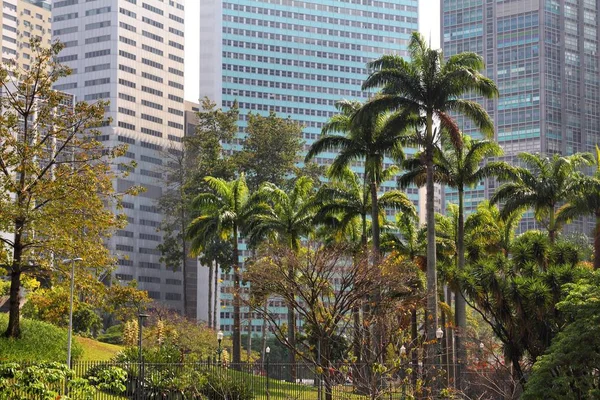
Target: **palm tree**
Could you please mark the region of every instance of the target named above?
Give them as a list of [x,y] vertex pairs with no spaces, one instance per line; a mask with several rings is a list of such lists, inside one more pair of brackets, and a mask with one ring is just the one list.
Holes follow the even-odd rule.
[[[426,183],[427,241],[427,285],[428,291],[427,308],[428,314],[427,333],[429,342],[434,340],[438,324],[437,311],[437,289],[434,196],[434,155],[436,146],[442,134],[446,135],[457,147],[461,147],[461,136],[456,122],[449,113],[460,113],[473,121],[483,134],[493,135],[493,123],[482,106],[476,102],[459,98],[466,93],[473,93],[487,97],[495,97],[498,92],[495,83],[480,73],[484,66],[482,57],[470,52],[453,55],[445,61],[441,51],[429,48],[424,39],[418,32],[412,34],[409,46],[410,62],[394,55],[385,55],[369,64],[373,71],[362,86],[364,90],[382,86],[381,94],[368,102],[357,117],[358,121],[381,110],[396,112],[395,117],[389,121],[388,131],[397,132],[394,125],[399,124],[403,132],[409,116],[418,117],[424,131],[417,130],[411,134],[398,134],[394,136],[404,145],[420,146],[423,150],[422,155],[426,171]],[[434,120],[438,121],[441,129],[434,129]]]
[[550,157],[537,154],[521,153],[516,157],[525,166],[517,166],[509,168],[500,176],[500,180],[505,182],[494,194],[491,199],[491,204],[504,203],[500,214],[504,217],[518,210],[533,209],[536,219],[545,224],[551,242],[554,243],[556,236],[565,221],[555,218],[559,205],[571,196],[573,189],[573,177],[581,167],[588,166],[593,163],[593,156],[588,153],[580,153],[569,156],[554,155]]
[[191,251],[195,256],[202,251],[214,235],[218,235],[223,240],[230,240],[233,247],[233,273],[234,277],[233,296],[233,363],[238,365],[241,361],[241,279],[238,240],[249,218],[268,211],[265,203],[258,200],[255,195],[251,195],[243,173],[238,178],[230,181],[212,177],[205,177],[204,180],[210,191],[199,195],[193,200],[192,205],[197,217],[193,219],[188,227],[187,236],[191,242]]
[[[373,248],[376,255],[380,255],[380,232],[378,194],[378,190],[385,177],[384,170],[384,159],[386,154],[398,158],[402,157],[402,150],[398,138],[409,125],[408,120],[398,124],[397,133],[391,134],[384,133],[383,129],[391,114],[381,112],[371,113],[365,116],[359,122],[355,117],[364,105],[359,102],[343,100],[336,103],[336,107],[341,113],[332,117],[322,130],[323,137],[312,144],[306,156],[306,162],[325,151],[338,151],[339,153],[330,167],[330,174],[337,176],[343,175],[344,171],[353,161],[364,160],[364,171],[366,180],[369,184],[371,200],[371,219]],[[330,135],[334,131],[342,134]]]
[[[502,155],[502,148],[497,144],[487,140],[473,140],[468,136],[461,137],[462,146],[456,146],[452,143],[446,143],[442,148],[436,147],[434,153],[434,181],[456,189],[458,193],[458,204],[456,230],[456,242],[457,264],[459,271],[463,271],[465,264],[465,249],[464,245],[465,231],[464,193],[467,188],[474,186],[488,177],[497,176],[507,169],[508,165],[502,162],[484,163],[485,158]],[[459,367],[466,361],[466,354],[461,335],[466,329],[466,302],[459,288],[457,288],[455,304],[455,324],[458,329],[458,334],[456,338],[456,345]],[[407,171],[399,180],[401,186],[406,187],[414,182],[421,186],[426,180],[426,168],[418,156],[404,162],[404,166]],[[458,376],[460,380],[461,375],[459,370]]]
[[[314,201],[313,181],[308,177],[304,176],[297,178],[289,193],[271,183],[264,183],[259,190],[259,196],[269,204],[269,209],[267,213],[257,214],[248,220],[248,235],[252,243],[265,238],[269,238],[284,245],[297,253],[300,249],[301,239],[307,237],[314,229],[313,219],[318,205]],[[290,375],[291,380],[295,382],[296,320],[293,306],[288,305],[288,330],[289,362],[291,366]],[[293,266],[289,266],[289,276],[294,276],[295,272]]]
[[584,176],[580,174],[573,180],[572,191],[567,203],[558,210],[556,218],[559,223],[565,223],[577,217],[590,214],[595,218],[594,239],[594,254],[593,261],[594,269],[600,269],[600,149],[597,145],[596,150],[596,170],[594,176]]

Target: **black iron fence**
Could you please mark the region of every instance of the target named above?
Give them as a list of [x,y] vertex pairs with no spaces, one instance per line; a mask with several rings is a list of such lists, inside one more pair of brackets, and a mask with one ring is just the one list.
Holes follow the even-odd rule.
[[[452,383],[446,371],[441,371],[426,384],[420,369],[416,371],[409,365],[396,364],[388,366],[340,365],[323,368],[302,364],[294,365],[295,380],[290,380],[292,365],[275,363],[231,364],[220,364],[212,362],[196,362],[151,364],[78,361],[73,363],[74,376],[62,379],[55,377],[46,382],[37,382],[31,387],[25,382],[17,382],[17,375],[0,377],[0,400],[35,399],[59,399],[68,394],[70,399],[83,400],[115,400],[119,399],[154,400],[249,400],[253,399],[280,400],[353,400],[381,399],[396,400],[414,398],[447,398],[456,392],[451,389]],[[82,382],[81,377],[94,386],[90,391],[76,391],[77,386],[67,384],[67,380]],[[484,395],[477,398],[486,399],[503,398],[491,393],[482,386],[478,391]],[[481,378],[483,371],[469,371],[470,378]],[[42,392],[40,385],[45,385],[46,392]],[[34,376],[30,373],[20,376]]]

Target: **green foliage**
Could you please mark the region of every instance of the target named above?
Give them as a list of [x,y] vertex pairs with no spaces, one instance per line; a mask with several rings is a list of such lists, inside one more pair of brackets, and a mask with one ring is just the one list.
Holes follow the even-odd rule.
[[222,373],[220,370],[216,372],[210,373],[206,376],[206,382],[202,390],[202,394],[206,396],[208,400],[225,400],[229,399],[244,400],[253,400],[255,396],[254,395],[251,387],[246,380],[236,379],[231,375]]
[[600,275],[598,271],[586,273],[584,278],[576,282],[565,286],[566,296],[556,307],[564,313],[568,322],[565,328],[556,336],[548,350],[543,356],[539,357],[534,366],[523,396],[523,400],[543,399],[595,399],[600,398],[600,383],[598,379],[600,360]]
[[94,366],[86,371],[85,378],[94,386],[100,390],[109,393],[116,394],[120,394],[125,392],[127,388],[126,384],[127,380],[127,372],[123,369],[116,366],[105,364],[99,364]]
[[118,324],[110,327],[106,329],[104,333],[98,335],[97,340],[101,342],[112,344],[123,344],[123,324]]
[[[18,339],[0,337],[0,362],[8,362],[12,361],[19,362],[25,361],[29,362],[44,361],[49,361],[64,362],[67,356],[66,352],[67,344],[67,334],[66,330],[55,326],[48,323],[34,320],[23,319],[22,324],[22,336]],[[75,360],[81,356],[83,351],[81,346],[74,340],[72,344],[72,354]],[[0,330],[6,327],[8,319],[6,314],[0,314]]]

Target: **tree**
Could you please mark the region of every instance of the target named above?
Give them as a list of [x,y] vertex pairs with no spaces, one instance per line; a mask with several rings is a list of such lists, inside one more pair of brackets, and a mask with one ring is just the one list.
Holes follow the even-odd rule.
[[246,131],[246,136],[243,140],[242,149],[233,156],[239,171],[246,173],[249,188],[254,191],[264,182],[269,182],[281,187],[295,170],[295,165],[298,160],[298,155],[303,146],[302,135],[302,126],[290,118],[284,119],[272,112],[267,116],[249,113],[248,118],[248,125]]
[[[313,230],[313,220],[317,206],[314,200],[314,193],[312,180],[307,177],[301,177],[296,180],[292,189],[288,192],[269,182],[265,183],[260,189],[260,196],[267,201],[270,206],[268,212],[254,215],[248,222],[249,237],[253,243],[258,239],[269,238],[295,252],[300,251],[301,238],[307,238]],[[288,342],[292,348],[296,346],[296,317],[292,305],[288,303],[288,318]],[[288,362],[291,366],[291,379],[295,382],[295,352],[290,349]],[[291,263],[289,275],[294,275],[293,267]]]
[[500,180],[504,182],[493,195],[491,199],[491,204],[503,203],[502,216],[504,217],[517,210],[533,209],[536,219],[545,225],[551,242],[555,241],[557,234],[561,229],[564,221],[556,218],[556,214],[561,203],[569,199],[573,188],[572,184],[574,175],[582,167],[591,165],[593,161],[592,155],[587,153],[580,153],[569,156],[555,155],[548,157],[539,154],[521,153],[516,157],[525,166],[515,166],[507,170],[500,176]]
[[594,238],[593,242],[594,252],[593,261],[595,270],[600,269],[600,148],[596,146],[596,170],[594,176],[584,176],[579,174],[572,178],[572,183],[567,204],[563,205],[557,212],[556,218],[559,224],[567,222],[579,216],[588,215],[592,215],[595,219]]
[[[427,304],[428,320],[426,324],[428,341],[434,341],[438,325],[435,226],[434,205],[434,154],[441,135],[447,133],[449,139],[457,147],[461,147],[461,137],[457,124],[449,113],[460,113],[470,119],[486,135],[493,135],[493,124],[483,107],[476,102],[459,98],[463,94],[474,93],[488,97],[496,96],[498,91],[493,81],[481,74],[484,65],[482,57],[474,53],[463,53],[451,56],[445,62],[441,51],[429,48],[421,35],[416,32],[412,35],[409,45],[410,62],[394,55],[386,55],[370,63],[369,67],[374,70],[363,84],[363,89],[382,87],[381,94],[369,102],[364,108],[361,114],[370,115],[376,110],[392,110],[397,112],[396,117],[390,121],[388,130],[395,132],[403,132],[408,117],[417,117],[424,130],[402,134],[398,139],[402,145],[420,146],[423,150],[422,156],[426,171],[426,182],[427,244],[427,279],[428,297]],[[439,121],[440,129],[434,129],[434,120]]]
[[[124,226],[124,218],[120,218],[110,209],[119,206],[121,196],[113,192],[111,160],[125,153],[125,147],[105,149],[96,137],[100,132],[95,128],[103,125],[105,102],[90,105],[84,102],[72,103],[72,98],[67,94],[52,90],[53,83],[70,73],[69,69],[58,62],[57,55],[64,46],[56,42],[48,48],[42,48],[39,41],[31,41],[33,56],[30,70],[19,70],[14,63],[3,63],[0,69],[0,84],[2,88],[0,123],[0,210],[0,230],[10,234],[1,238],[5,256],[3,261],[11,279],[9,323],[4,336],[16,338],[20,336],[20,293],[22,274],[35,275],[69,268],[58,261],[63,257],[81,256],[84,260],[79,265],[115,265],[103,243],[115,228]],[[129,193],[133,195],[137,188],[131,188]]]
[[566,297],[556,306],[565,316],[568,324],[554,339],[547,352],[538,359],[534,365],[524,393],[522,398],[526,400],[531,399],[585,399],[598,398],[600,394],[600,385],[597,378],[599,372],[598,367],[600,363],[600,309],[598,299],[600,295],[600,275],[596,272],[587,272],[582,280],[565,285]]
[[263,202],[257,201],[256,196],[252,196],[246,184],[244,173],[239,178],[229,181],[208,176],[204,179],[211,192],[207,193],[200,193],[193,201],[192,206],[197,217],[193,219],[188,228],[187,235],[191,242],[191,253],[197,255],[202,251],[215,234],[222,239],[231,241],[233,248],[233,273],[234,277],[233,288],[233,314],[234,319],[233,332],[233,363],[238,365],[241,361],[241,317],[240,313],[241,301],[241,275],[239,245],[238,243],[240,235],[250,217],[267,211],[267,205]]
[[[185,237],[185,231],[192,218],[190,204],[193,198],[199,193],[207,190],[201,178],[211,176],[227,179],[233,177],[233,165],[229,157],[225,157],[221,142],[232,140],[237,130],[238,110],[236,104],[226,112],[216,108],[216,104],[205,97],[201,102],[202,110],[197,113],[198,123],[195,133],[184,138],[182,146],[174,146],[161,153],[164,191],[157,204],[164,215],[160,228],[164,235],[163,241],[158,247],[162,255],[161,261],[165,262],[168,268],[175,270],[181,269],[183,278],[183,314],[194,319],[196,315],[190,315],[187,296],[188,280],[187,262],[189,254],[189,244]],[[212,260],[208,260],[210,271]]]
[[[452,143],[446,143],[441,147],[434,150],[434,171],[433,178],[435,182],[454,188],[458,191],[458,207],[456,233],[457,266],[460,271],[465,267],[465,250],[464,246],[465,232],[464,192],[467,188],[472,187],[489,177],[497,176],[509,167],[502,162],[486,163],[484,161],[489,157],[502,155],[502,149],[498,144],[485,140],[473,140],[469,137],[462,135],[461,146],[456,146]],[[456,340],[458,368],[466,362],[466,354],[463,342],[463,334],[466,330],[466,304],[460,289],[456,287],[455,308],[455,325],[458,329]],[[420,156],[406,161],[404,165],[407,172],[403,174],[399,181],[402,187],[406,187],[410,184],[417,183],[420,187],[426,180],[426,167],[421,161]],[[459,370],[458,377],[462,380],[462,375]]]

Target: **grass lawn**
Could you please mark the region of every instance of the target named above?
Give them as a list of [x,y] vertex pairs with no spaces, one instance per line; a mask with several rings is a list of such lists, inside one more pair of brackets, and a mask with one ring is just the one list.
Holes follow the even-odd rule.
[[77,336],[75,339],[81,346],[83,349],[83,354],[80,360],[85,361],[107,361],[113,358],[117,353],[123,349],[122,346],[105,343],[101,342],[91,339]]

